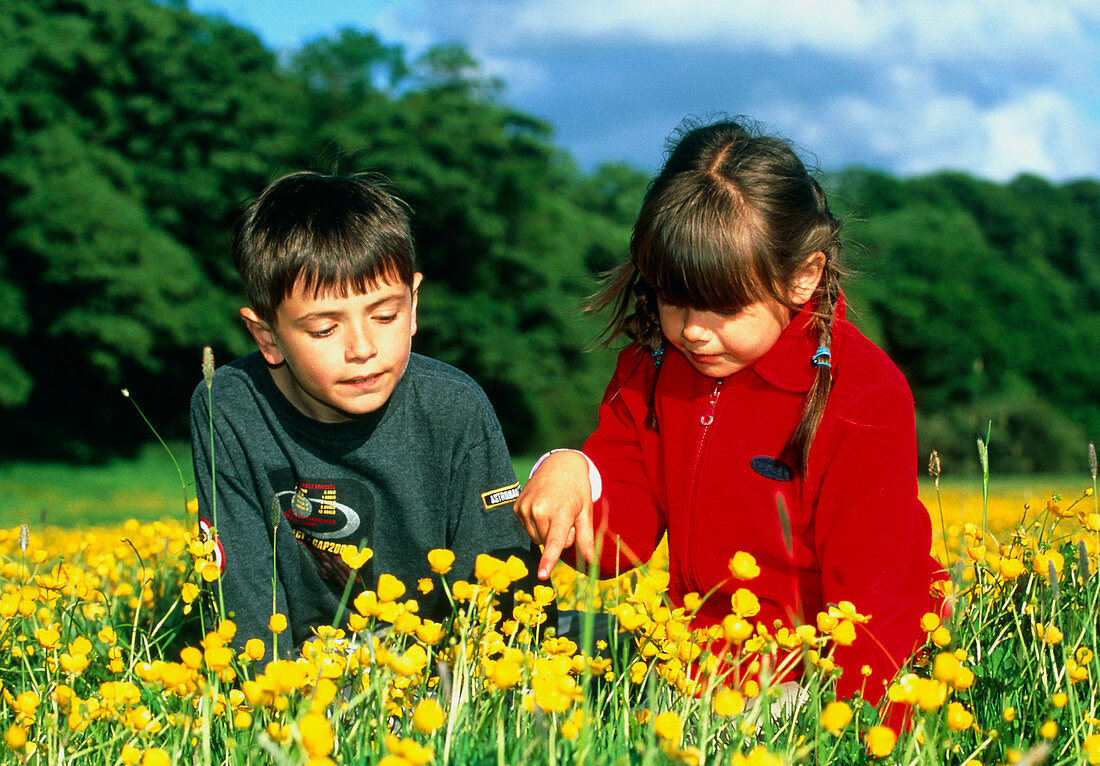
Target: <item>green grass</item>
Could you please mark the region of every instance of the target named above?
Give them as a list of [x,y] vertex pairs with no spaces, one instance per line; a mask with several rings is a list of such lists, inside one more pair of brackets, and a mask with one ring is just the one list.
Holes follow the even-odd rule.
[[[148,521],[169,517],[182,518],[183,493],[175,466],[160,444],[150,443],[142,448],[135,458],[112,460],[100,465],[10,462],[0,463],[0,526],[9,527],[25,522],[37,526],[49,525],[70,528],[116,524],[131,518]],[[1049,498],[1053,491],[1070,496],[1091,483],[1090,476],[1076,474],[1044,474],[990,477],[991,496],[1019,498],[1023,502]],[[950,493],[981,494],[981,476],[946,476],[941,479],[942,490]],[[188,498],[194,495],[190,447],[184,443],[169,444],[183,472]],[[524,483],[536,458],[532,456],[515,456],[513,462],[517,478]],[[931,479],[926,476],[921,479],[921,495],[927,503],[935,497]]]
[[[101,465],[52,463],[0,462],[0,485],[5,489],[0,495],[0,527],[12,527],[24,523],[39,527],[47,525],[69,528],[112,525],[134,518],[144,522],[169,517],[182,520],[183,492],[175,466],[159,443],[149,443],[133,459],[115,459]],[[182,442],[169,445],[183,473],[189,499],[194,496],[193,477],[190,447]],[[519,456],[513,461],[518,479],[524,482],[536,458]]]
[[[177,470],[161,445],[156,443],[144,446],[134,459],[113,459],[101,465],[12,462],[0,463],[0,518],[5,528],[25,522],[33,526],[49,525],[70,528],[116,524],[131,518],[148,521],[169,517],[182,520],[184,516],[184,496]],[[182,470],[188,498],[194,495],[190,448],[185,444],[178,443],[169,445]]]

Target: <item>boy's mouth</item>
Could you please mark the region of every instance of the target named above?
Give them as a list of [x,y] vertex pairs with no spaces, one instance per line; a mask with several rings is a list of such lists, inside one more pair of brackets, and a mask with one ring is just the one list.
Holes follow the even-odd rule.
[[340,385],[345,385],[357,388],[371,388],[381,380],[383,373],[376,373],[371,375],[354,377],[340,381]]

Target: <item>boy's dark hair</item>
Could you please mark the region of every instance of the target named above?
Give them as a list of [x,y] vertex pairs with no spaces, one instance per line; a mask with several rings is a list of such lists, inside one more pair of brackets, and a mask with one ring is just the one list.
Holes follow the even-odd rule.
[[244,284],[251,307],[264,322],[274,324],[276,308],[299,285],[317,295],[331,290],[337,293],[370,291],[381,281],[399,281],[411,286],[416,268],[414,248],[408,216],[402,203],[383,189],[376,180],[364,175],[339,176],[303,171],[286,175],[268,185],[246,208],[235,229],[232,248],[233,260]]
[[[680,131],[660,173],[649,185],[630,243],[631,259],[616,268],[589,307],[594,309],[613,308],[606,340],[625,335],[653,353],[664,346],[657,310],[657,299],[700,310],[732,311],[769,296],[793,309],[784,293],[810,255],[823,251],[826,265],[814,296],[813,322],[821,348],[831,347],[832,324],[840,294],[840,224],[829,210],[823,190],[787,141],[763,134],[745,119],[687,126]],[[811,443],[822,416],[832,383],[829,366],[819,366],[800,421],[783,454],[804,472]],[[651,406],[650,427],[657,426]]]

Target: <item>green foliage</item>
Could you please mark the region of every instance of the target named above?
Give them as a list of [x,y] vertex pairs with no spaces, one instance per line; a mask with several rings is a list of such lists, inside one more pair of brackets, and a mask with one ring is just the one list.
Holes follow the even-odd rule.
[[[0,11],[0,290],[0,406],[9,425],[8,450],[88,458],[143,441],[144,427],[116,396],[122,385],[136,392],[153,422],[174,438],[186,433],[186,401],[198,377],[199,348],[207,344],[226,362],[252,347],[235,314],[244,299],[228,254],[231,227],[243,203],[277,176],[296,169],[380,173],[410,207],[425,280],[416,350],[457,365],[478,379],[495,403],[512,448],[524,452],[580,442],[594,425],[595,407],[612,366],[612,351],[587,352],[601,321],[580,312],[600,273],[621,262],[648,178],[637,169],[614,163],[585,174],[554,142],[549,125],[501,103],[502,85],[459,45],[436,47],[413,59],[372,33],[347,28],[280,59],[249,31],[189,12],[185,4],[127,0],[9,0]],[[876,171],[852,169],[827,180],[832,200],[848,218],[856,276],[847,287],[853,319],[903,367],[915,390],[922,451],[938,447],[946,460],[970,465],[951,445],[968,445],[990,420],[1016,471],[1076,469],[1069,448],[1100,429],[1100,184],[1086,180],[1060,185],[1026,175],[1001,185],[951,172],[904,180]]]
[[936,448],[949,463],[968,465],[966,446],[992,421],[995,442],[1007,446],[1009,471],[1080,470],[1079,445],[1100,430],[1100,329],[1097,302],[1100,291],[1100,231],[1095,222],[1100,185],[1089,180],[1058,186],[1028,175],[1003,186],[951,172],[901,181],[873,171],[851,170],[833,179],[839,198],[846,202],[857,277],[848,294],[857,311],[855,319],[904,370],[914,391],[918,414],[918,435],[924,455]]

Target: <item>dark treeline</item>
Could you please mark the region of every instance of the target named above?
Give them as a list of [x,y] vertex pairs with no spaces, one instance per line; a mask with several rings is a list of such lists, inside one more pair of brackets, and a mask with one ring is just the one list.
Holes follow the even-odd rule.
[[[126,386],[167,437],[184,438],[188,396],[199,378],[200,349],[209,344],[224,362],[251,348],[235,313],[244,300],[228,255],[229,233],[243,202],[278,175],[297,169],[381,173],[410,207],[425,280],[416,350],[457,365],[482,383],[497,409],[513,451],[530,452],[579,441],[588,431],[611,364],[611,351],[585,352],[601,324],[577,311],[600,272],[622,259],[647,178],[636,169],[612,164],[586,174],[554,142],[548,125],[502,104],[500,83],[488,78],[461,47],[437,47],[414,59],[370,33],[348,30],[279,59],[253,34],[229,23],[145,0],[7,0],[0,11],[0,200],[0,399],[6,455],[87,458],[124,451],[148,440],[148,431],[118,390]],[[973,465],[974,439],[992,421],[998,470],[1078,469],[1100,419],[1100,184],[1089,180],[1057,186],[1029,175],[999,185],[952,173],[905,180],[856,168],[826,179],[836,207],[847,216],[854,278],[848,290],[855,320],[905,369],[916,393],[922,451],[935,448],[960,466]]]

